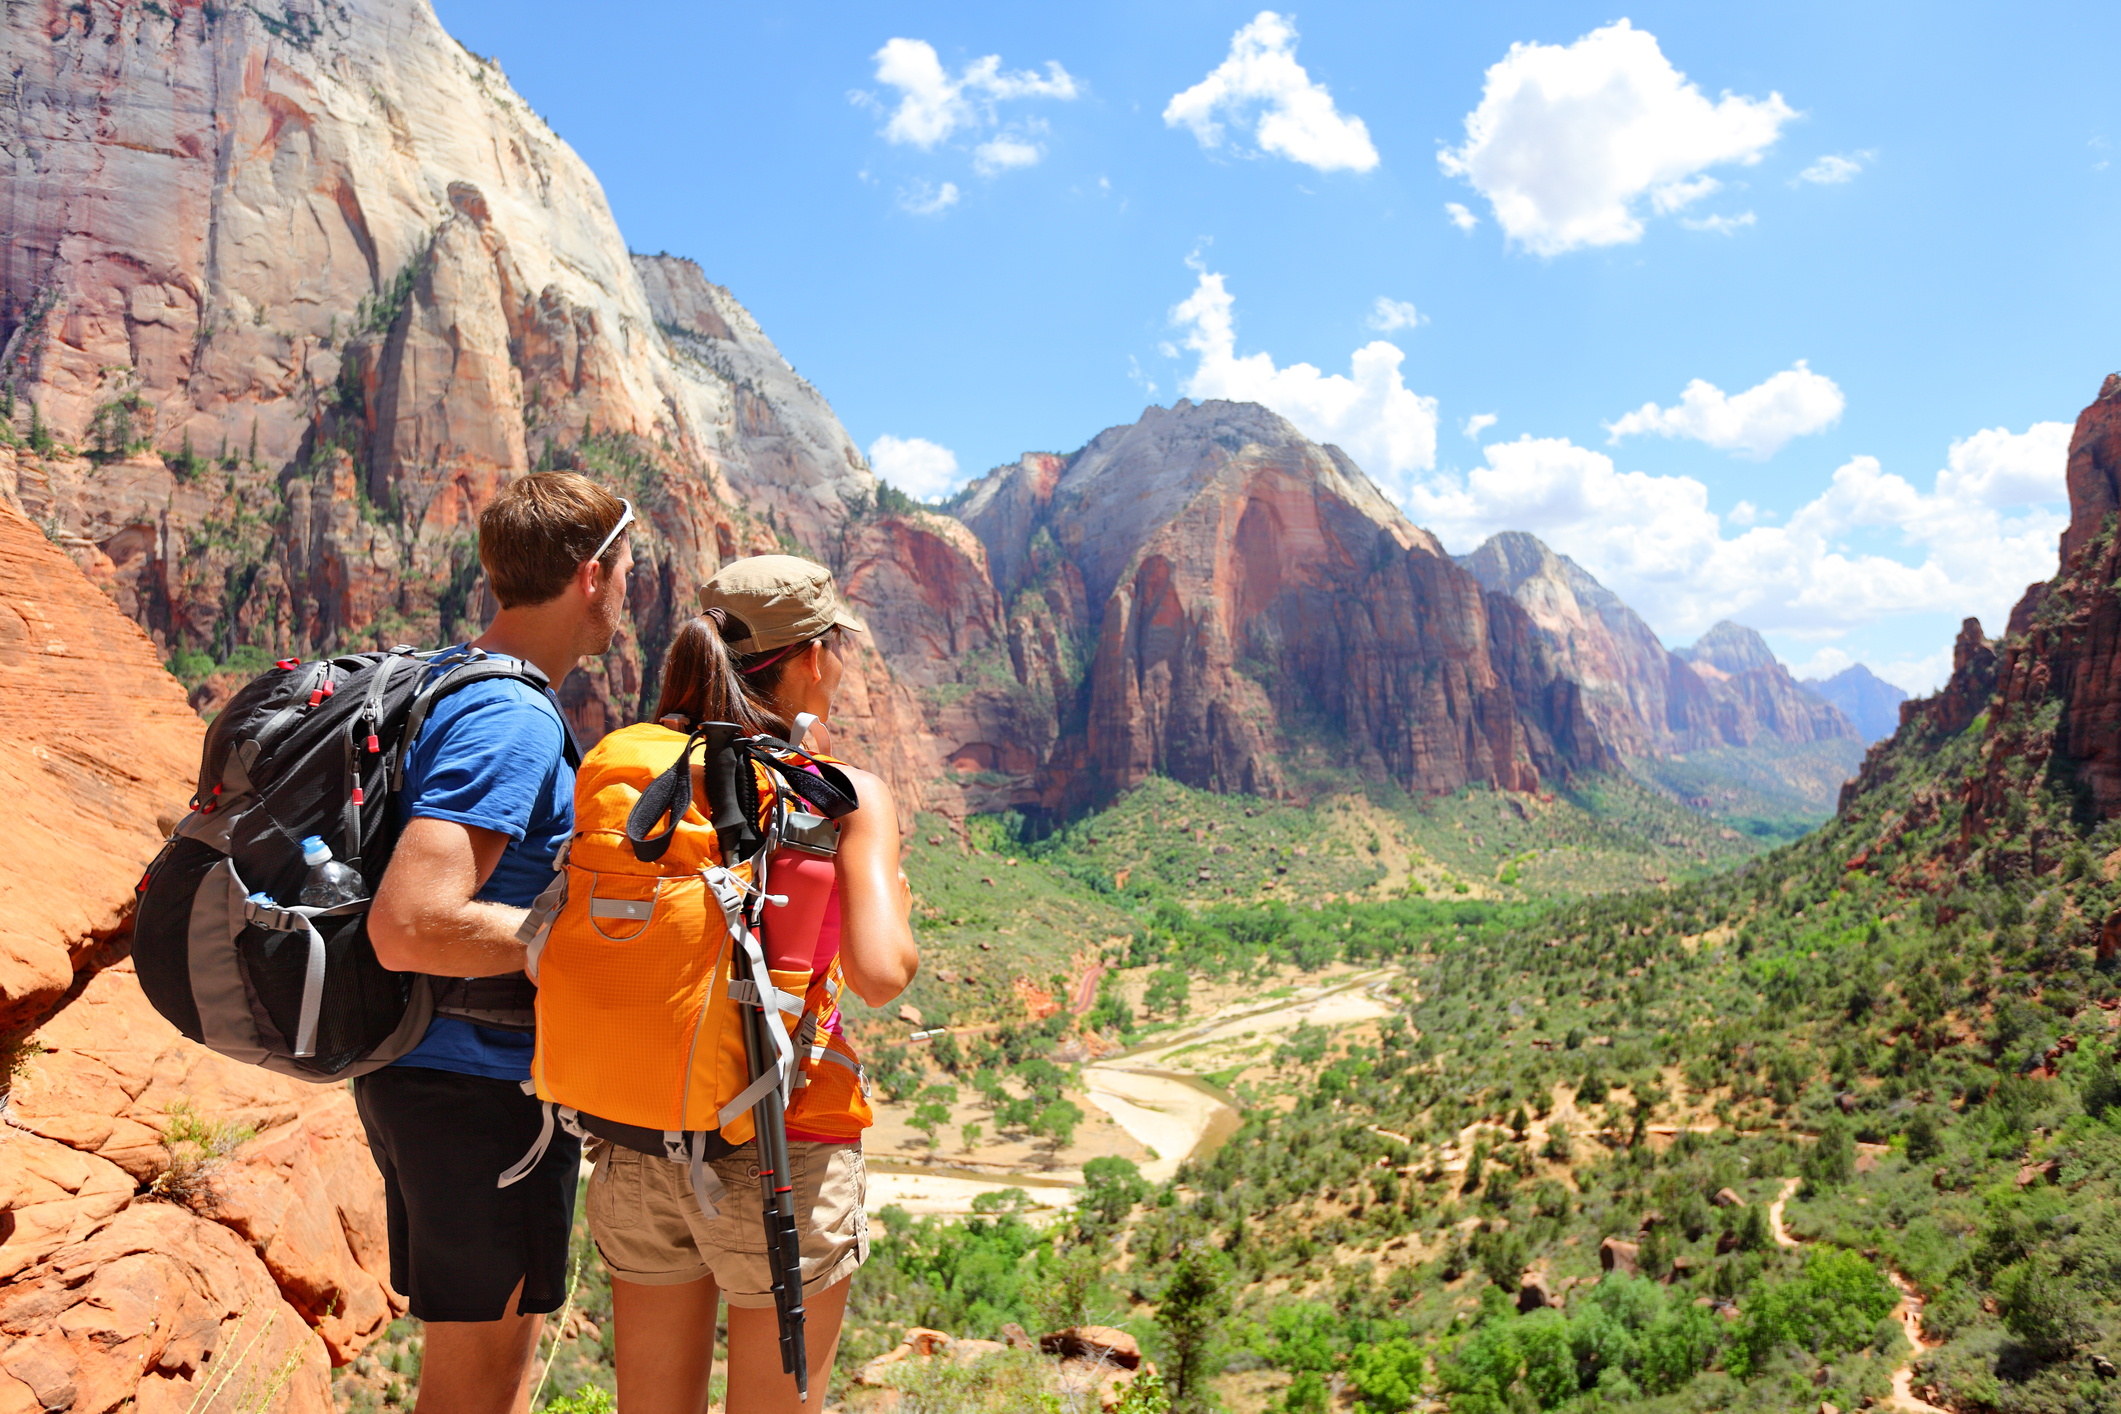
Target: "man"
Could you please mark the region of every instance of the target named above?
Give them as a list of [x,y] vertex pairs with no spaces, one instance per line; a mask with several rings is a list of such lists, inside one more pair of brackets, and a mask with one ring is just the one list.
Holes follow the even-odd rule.
[[[369,912],[369,936],[384,967],[436,976],[437,1015],[421,1044],[396,1063],[354,1081],[356,1101],[386,1187],[392,1280],[426,1328],[417,1414],[506,1414],[527,1409],[532,1363],[544,1315],[563,1304],[580,1144],[560,1134],[529,1174],[503,1189],[496,1180],[528,1152],[542,1128],[539,1102],[521,1088],[531,1073],[534,992],[516,932],[536,896],[550,880],[555,850],[572,830],[574,774],[565,754],[566,728],[550,692],[505,678],[477,682],[442,699],[407,754],[401,806],[406,825]],[[571,473],[533,473],[510,484],[480,517],[480,559],[501,611],[469,648],[535,665],[556,687],[583,657],[607,651],[625,606],[632,507],[591,481]]]

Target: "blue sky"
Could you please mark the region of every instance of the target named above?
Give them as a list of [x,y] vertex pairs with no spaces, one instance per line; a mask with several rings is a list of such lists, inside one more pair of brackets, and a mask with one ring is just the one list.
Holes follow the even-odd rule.
[[1455,553],[1502,526],[1532,530],[1613,586],[1673,644],[1726,616],[1754,625],[1800,670],[1860,659],[1911,688],[1940,679],[1960,616],[1975,612],[1996,633],[2019,588],[2053,572],[2066,426],[2121,360],[2112,259],[2121,218],[2106,13],[2092,6],[1862,5],[1343,5],[1263,12],[1254,4],[630,6],[594,26],[547,0],[439,0],[442,22],[507,75],[598,174],[631,246],[689,255],[740,297],[888,475],[931,494],[1031,449],[1065,450],[1186,392],[1265,400],[1319,439],[1337,441]]

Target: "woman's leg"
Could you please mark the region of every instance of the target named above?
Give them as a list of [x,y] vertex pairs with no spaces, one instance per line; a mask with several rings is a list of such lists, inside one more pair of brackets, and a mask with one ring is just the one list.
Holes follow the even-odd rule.
[[[849,1289],[850,1277],[806,1299],[805,1341],[809,1372],[808,1401],[798,1402],[794,1378],[782,1372],[776,1309],[729,1307],[729,1356],[727,1414],[822,1414]],[[640,1414],[639,1410],[627,1409],[624,1414]]]
[[713,1276],[678,1285],[651,1285],[612,1279],[615,1356],[619,1406],[629,1414],[704,1414],[708,1404],[719,1291]]

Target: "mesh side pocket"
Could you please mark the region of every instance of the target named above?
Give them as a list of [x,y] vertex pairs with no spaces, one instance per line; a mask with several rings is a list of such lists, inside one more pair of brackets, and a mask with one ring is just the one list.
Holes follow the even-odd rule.
[[[376,960],[365,934],[365,916],[320,920],[327,961],[313,1056],[299,1059],[294,1064],[324,1077],[340,1073],[394,1033],[410,1000],[413,976],[385,970]],[[236,942],[253,1013],[273,1049],[291,1055],[298,1030],[310,948],[308,934],[246,927]]]

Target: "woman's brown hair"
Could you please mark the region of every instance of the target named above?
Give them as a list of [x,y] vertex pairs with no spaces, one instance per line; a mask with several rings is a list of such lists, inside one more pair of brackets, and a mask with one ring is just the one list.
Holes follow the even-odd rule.
[[705,721],[735,722],[749,731],[785,735],[789,727],[771,696],[782,673],[770,671],[776,664],[798,657],[808,643],[749,656],[731,653],[726,640],[750,637],[750,627],[716,607],[684,623],[667,654],[655,719],[682,715],[690,726]]

